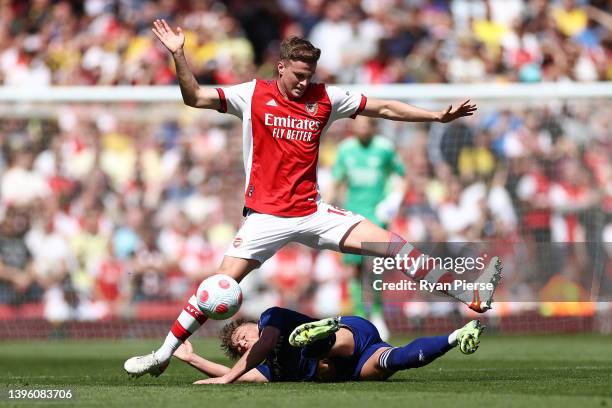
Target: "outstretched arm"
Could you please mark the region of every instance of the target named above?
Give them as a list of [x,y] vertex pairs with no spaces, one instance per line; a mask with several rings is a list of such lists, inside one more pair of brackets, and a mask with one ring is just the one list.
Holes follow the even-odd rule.
[[444,111],[430,111],[407,104],[402,102],[390,100],[368,99],[365,108],[360,114],[366,116],[386,119],[398,121],[417,122],[439,122],[446,123],[462,117],[473,115],[477,108],[475,104],[470,104],[470,99],[466,100],[456,107],[449,105]]
[[273,350],[280,333],[279,329],[269,326],[263,330],[259,339],[236,363],[227,374],[220,377],[203,380],[195,382],[195,384],[225,384],[234,382],[265,360],[266,356]]
[[177,26],[176,34],[163,18],[154,21],[152,31],[172,55],[175,63],[181,93],[185,104],[192,107],[214,109],[220,109],[221,105],[217,91],[213,89],[200,87],[189,67],[185,56],[183,48],[185,40],[185,36],[181,28]]
[[[221,377],[230,372],[230,368],[224,365],[212,362],[196,354],[193,350],[191,343],[187,340],[175,351],[174,356],[192,366],[203,373],[212,378],[217,377]],[[237,381],[242,382],[268,382],[267,378],[256,369],[252,369],[240,377]]]

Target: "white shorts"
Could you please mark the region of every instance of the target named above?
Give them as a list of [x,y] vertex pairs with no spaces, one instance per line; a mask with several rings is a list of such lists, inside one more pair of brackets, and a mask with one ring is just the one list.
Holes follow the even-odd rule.
[[292,242],[297,242],[316,249],[328,249],[339,251],[341,241],[350,228],[362,221],[364,217],[346,210],[340,209],[323,202],[319,202],[317,210],[314,214],[301,217],[284,217],[254,212],[250,212],[245,219],[233,242],[225,253],[226,256],[256,260],[262,263],[271,257],[286,244]]

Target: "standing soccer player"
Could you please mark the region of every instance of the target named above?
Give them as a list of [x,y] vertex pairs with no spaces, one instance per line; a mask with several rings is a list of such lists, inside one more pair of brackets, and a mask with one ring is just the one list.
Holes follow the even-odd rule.
[[[387,226],[376,216],[376,207],[384,199],[390,177],[394,174],[404,176],[405,172],[404,166],[390,141],[376,134],[376,122],[372,117],[358,116],[355,120],[353,126],[353,132],[355,136],[347,139],[340,144],[335,164],[332,171],[334,181],[327,198],[332,204],[336,199],[336,195],[343,183],[347,188],[344,206],[349,211],[362,215],[375,224],[383,228]],[[362,289],[363,259],[361,255],[348,253],[343,255],[343,262],[351,267],[353,275],[348,285],[353,307],[353,314],[364,318],[368,316],[362,297]],[[388,338],[389,332],[385,324],[382,306],[381,291],[374,291],[369,319],[377,328],[384,341]]]
[[[423,254],[400,237],[351,212],[337,209],[320,200],[316,178],[320,139],[333,121],[344,118],[354,118],[358,115],[402,121],[439,121],[445,123],[474,113],[477,107],[466,101],[454,109],[451,105],[442,112],[431,112],[397,101],[370,99],[336,87],[311,82],[321,51],[304,39],[292,37],[282,42],[277,80],[257,80],[224,88],[201,88],[189,68],[183,50],[185,35],[179,27],[175,33],[164,20],[156,20],[152,30],[173,56],[183,100],[188,106],[216,110],[242,118],[245,178],[245,219],[217,272],[228,275],[239,282],[251,271],[257,268],[288,242],[298,242],[317,249],[332,249],[337,251],[360,254],[363,241],[387,243],[386,250],[371,255],[382,256],[407,256],[415,260]],[[159,349],[148,355],[132,357],[123,366],[130,375],[139,376],[148,373],[156,377],[165,370],[175,350],[207,320],[198,308],[196,296],[191,296]],[[490,284],[491,290],[449,291],[445,292],[480,313],[490,309],[493,293],[500,277],[499,264],[495,256],[478,281]],[[403,272],[412,278],[432,283],[448,282],[453,276],[443,269],[432,267],[430,262],[419,262]]]

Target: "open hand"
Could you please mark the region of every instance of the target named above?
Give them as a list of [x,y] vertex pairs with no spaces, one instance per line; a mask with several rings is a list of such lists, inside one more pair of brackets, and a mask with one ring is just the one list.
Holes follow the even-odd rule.
[[185,36],[181,28],[179,27],[176,28],[176,34],[164,19],[158,19],[153,22],[153,26],[152,31],[162,43],[171,53],[175,53],[183,47],[185,40]]
[[193,353],[193,348],[191,344],[188,340],[185,340],[185,342],[179,346],[179,348],[175,351],[173,355],[177,358],[183,361],[188,361],[191,357]]
[[469,99],[462,102],[458,107],[454,108],[450,104],[447,109],[441,113],[439,121],[443,123],[447,123],[459,118],[468,116],[472,116],[477,109],[476,104],[469,104],[470,100]]

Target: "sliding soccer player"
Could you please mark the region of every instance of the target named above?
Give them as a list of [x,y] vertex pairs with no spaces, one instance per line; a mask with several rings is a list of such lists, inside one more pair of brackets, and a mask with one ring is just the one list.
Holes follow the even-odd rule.
[[222,346],[230,358],[240,358],[232,368],[212,362],[194,353],[188,341],[175,352],[176,356],[212,378],[195,382],[201,384],[243,382],[322,381],[386,380],[398,371],[425,366],[458,345],[463,354],[473,354],[479,346],[483,328],[477,320],[473,320],[463,327],[445,335],[419,338],[401,347],[394,347],[382,340],[379,333],[371,322],[358,316],[345,316],[317,321],[310,317],[291,310],[275,307],[265,311],[257,322],[238,319],[226,325],[222,331]]

